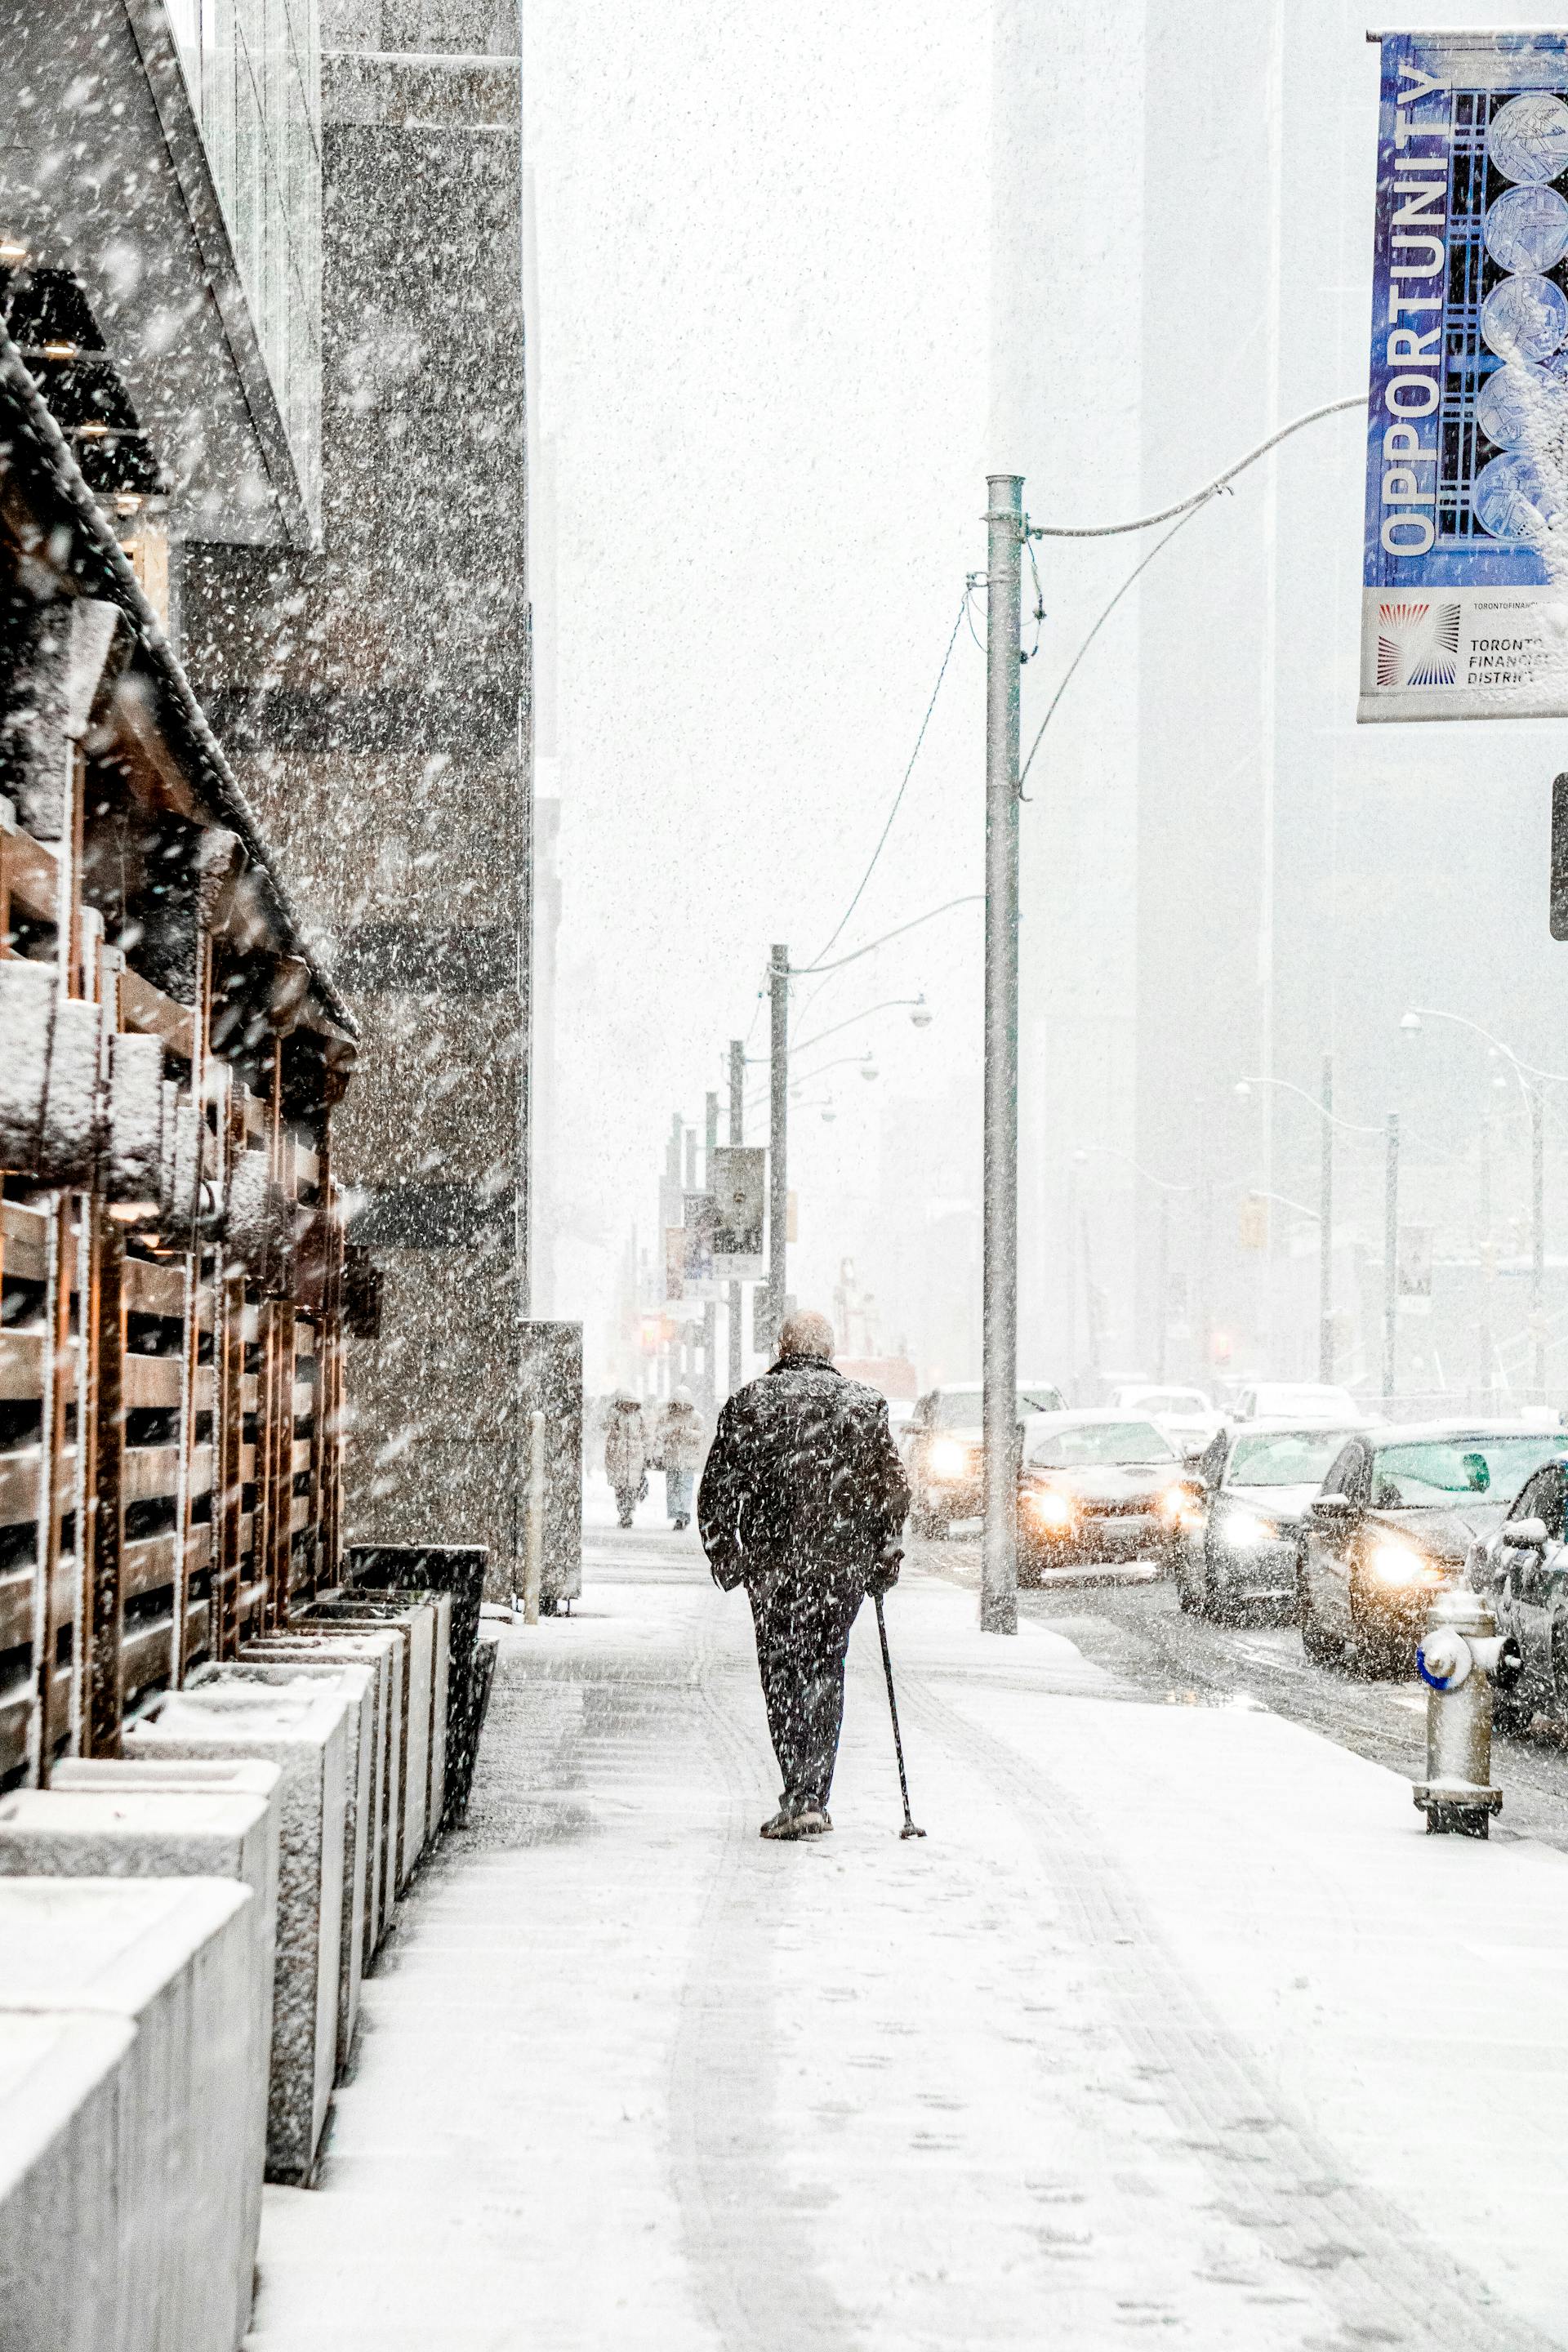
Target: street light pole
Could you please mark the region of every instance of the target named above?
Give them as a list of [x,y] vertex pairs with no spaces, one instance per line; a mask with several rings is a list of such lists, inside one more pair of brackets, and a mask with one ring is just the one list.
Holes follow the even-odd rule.
[[1532,1262],[1531,1270],[1531,1324],[1533,1341],[1532,1401],[1538,1404],[1546,1402],[1546,1340],[1544,1320],[1544,1194],[1543,1095],[1539,1085],[1531,1089]]
[[[739,1148],[743,1141],[745,1055],[742,1040],[730,1041],[729,1089],[729,1144]],[[728,1286],[728,1393],[732,1395],[741,1385],[742,1289],[739,1281],[731,1281]]]
[[1161,1190],[1159,1200],[1158,1313],[1156,1327],[1156,1379],[1163,1383],[1166,1378],[1171,1193],[1168,1190]]
[[1494,1409],[1495,1394],[1493,1286],[1495,1276],[1496,1251],[1492,1225],[1491,1160],[1491,1115],[1489,1103],[1482,1116],[1479,1150],[1480,1154],[1479,1323],[1480,1385],[1486,1409],[1489,1412]]
[[1022,477],[998,474],[988,478],[984,1219],[983,1395],[984,1514],[980,1620],[984,1631],[1016,1633],[1018,1439],[1016,1371],[1018,883],[1018,783],[1021,630]]
[[1387,1115],[1384,1219],[1384,1286],[1382,1392],[1385,1401],[1393,1396],[1395,1383],[1397,1329],[1397,1261],[1398,1210],[1399,1114],[1391,1110]]
[[1332,1312],[1332,1211],[1333,1165],[1332,1056],[1326,1053],[1322,1058],[1321,1108],[1320,1266],[1320,1329],[1319,1380],[1325,1384],[1331,1384],[1334,1378],[1334,1339]]
[[785,1310],[787,1216],[788,998],[789,965],[787,944],[773,944],[769,971],[770,1014],[769,1283],[770,1351],[775,1355]]
[[[711,1295],[704,1303],[703,1337],[704,1360],[703,1390],[706,1407],[710,1416],[717,1410],[718,1384],[716,1362],[717,1317],[717,1301]],[[714,1192],[714,1154],[717,1149],[719,1097],[715,1091],[706,1094],[703,1184],[710,1199]]]

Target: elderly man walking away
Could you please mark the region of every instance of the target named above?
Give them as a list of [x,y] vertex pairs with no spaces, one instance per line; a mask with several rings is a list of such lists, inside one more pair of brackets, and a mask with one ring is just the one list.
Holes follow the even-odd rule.
[[771,1734],[784,1780],[779,1811],[761,1827],[763,1838],[787,1840],[821,1834],[832,1829],[827,1806],[842,1719],[846,1654],[851,1627],[866,1592],[885,1591],[897,1579],[909,1491],[881,1395],[834,1370],[832,1325],[820,1314],[799,1311],[784,1320],[775,1365],[731,1396],[721,1412],[698,1495],[699,1529],[714,1579],[725,1591],[744,1582],[753,1612],[760,1672]]

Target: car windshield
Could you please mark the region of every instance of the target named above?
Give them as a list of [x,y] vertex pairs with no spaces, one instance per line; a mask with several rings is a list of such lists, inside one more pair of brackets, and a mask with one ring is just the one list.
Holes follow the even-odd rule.
[[1273,1486],[1320,1485],[1344,1440],[1343,1430],[1316,1429],[1243,1436],[1237,1441],[1226,1474],[1227,1483],[1245,1486]]
[[[983,1406],[980,1387],[946,1390],[938,1393],[932,1426],[942,1429],[978,1429],[982,1426]],[[1047,1385],[1017,1390],[1016,1414],[1021,1419],[1037,1412],[1061,1411],[1064,1401],[1058,1391]]]
[[1205,1412],[1208,1409],[1197,1391],[1145,1391],[1123,1401],[1150,1414]]
[[1058,1470],[1084,1466],[1112,1466],[1172,1461],[1177,1458],[1171,1444],[1152,1423],[1142,1421],[1078,1423],[1053,1431],[1033,1449],[1028,1459],[1036,1466]]
[[1532,1470],[1563,1452],[1563,1435],[1531,1437],[1461,1437],[1406,1444],[1377,1449],[1373,1462],[1372,1497],[1375,1508],[1419,1507],[1466,1499],[1502,1504],[1511,1502]]

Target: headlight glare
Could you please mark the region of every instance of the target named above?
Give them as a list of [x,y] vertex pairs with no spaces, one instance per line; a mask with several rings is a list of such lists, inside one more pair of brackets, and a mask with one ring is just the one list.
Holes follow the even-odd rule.
[[1378,1541],[1373,1548],[1369,1557],[1369,1569],[1378,1581],[1389,1587],[1408,1587],[1418,1582],[1430,1580],[1435,1573],[1431,1562],[1410,1545],[1394,1539]]
[[969,1466],[967,1448],[953,1439],[939,1439],[932,1446],[931,1455],[931,1469],[933,1476],[949,1481],[963,1478]]
[[1189,1491],[1180,1484],[1173,1484],[1165,1488],[1159,1496],[1157,1507],[1160,1515],[1168,1524],[1174,1524],[1184,1519],[1191,1501]]
[[1030,1507],[1033,1517],[1043,1526],[1055,1529],[1065,1529],[1072,1525],[1076,1517],[1076,1508],[1071,1497],[1057,1489],[1046,1488],[1035,1491],[1030,1499]]
[[1247,1509],[1237,1509],[1226,1514],[1222,1530],[1226,1540],[1241,1548],[1252,1549],[1277,1539],[1279,1531],[1276,1526],[1258,1514]]

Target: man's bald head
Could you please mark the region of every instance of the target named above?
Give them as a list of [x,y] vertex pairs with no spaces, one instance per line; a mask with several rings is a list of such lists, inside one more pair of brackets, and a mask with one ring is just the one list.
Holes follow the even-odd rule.
[[781,1360],[795,1358],[810,1358],[831,1362],[834,1352],[835,1338],[833,1325],[826,1317],[814,1310],[797,1310],[785,1318],[779,1336],[778,1353]]

